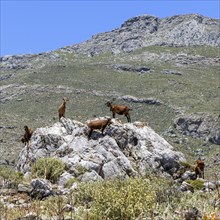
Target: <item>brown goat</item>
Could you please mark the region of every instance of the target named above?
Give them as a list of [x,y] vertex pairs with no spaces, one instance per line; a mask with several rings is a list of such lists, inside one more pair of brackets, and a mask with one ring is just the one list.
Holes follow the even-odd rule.
[[59,121],[61,117],[65,117],[66,102],[70,100],[69,99],[65,97],[63,99],[63,103],[59,106],[58,110],[59,116]]
[[199,178],[203,178],[204,180],[204,169],[205,165],[203,161],[199,158],[196,162],[195,164],[194,171],[195,169],[196,180],[199,175]]
[[28,145],[30,138],[31,140],[32,133],[33,135],[33,130],[31,128],[27,128],[29,127],[25,125],[24,127],[25,133],[21,139],[22,143],[26,143],[25,144],[27,143]]
[[108,101],[106,104],[106,106],[110,107],[110,111],[112,111],[113,117],[114,119],[115,117],[115,115],[116,113],[120,115],[125,115],[129,123],[130,121],[131,123],[131,120],[129,112],[129,111],[133,109],[130,109],[129,107],[121,105],[113,105],[112,102]]
[[104,129],[111,123],[111,118],[107,118],[109,119],[102,119],[91,121],[87,124],[87,125],[90,129],[89,133],[88,138],[90,138],[92,133],[94,129],[98,129],[101,130],[103,136]]

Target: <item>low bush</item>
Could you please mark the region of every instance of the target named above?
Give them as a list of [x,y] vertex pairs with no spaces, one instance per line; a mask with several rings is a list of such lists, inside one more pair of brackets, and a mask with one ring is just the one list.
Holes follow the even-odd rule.
[[5,183],[9,184],[9,186],[13,188],[17,188],[18,184],[22,182],[23,180],[23,173],[15,171],[14,169],[4,166],[0,166],[0,176],[4,181]]
[[183,161],[180,161],[180,163],[184,168],[189,170],[193,168],[193,166],[187,162]]
[[44,178],[52,182],[53,183],[55,183],[63,172],[64,172],[65,166],[65,165],[62,160],[61,160],[57,158],[41,158],[37,160],[32,167],[32,171],[31,172],[33,177],[38,178]]
[[195,180],[187,180],[186,182],[193,186],[194,189],[201,190],[204,186],[204,181],[202,180],[197,179]]
[[77,178],[73,177],[74,178],[70,178],[67,182],[66,181],[65,188],[70,188],[73,184],[77,182],[78,183],[79,182]]
[[88,214],[89,219],[110,219],[114,220],[119,219],[134,219],[143,217],[147,213],[151,213],[156,203],[156,191],[155,184],[148,179],[136,178],[133,178],[125,180],[116,179],[118,180],[101,181],[96,183],[92,182],[79,185],[79,186],[75,195],[76,201],[77,204],[86,205],[90,210]]

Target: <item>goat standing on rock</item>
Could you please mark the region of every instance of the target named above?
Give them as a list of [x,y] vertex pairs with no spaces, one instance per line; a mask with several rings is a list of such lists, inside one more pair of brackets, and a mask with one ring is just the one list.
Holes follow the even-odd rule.
[[29,127],[25,125],[24,127],[25,133],[21,139],[22,143],[26,143],[25,144],[27,143],[28,145],[30,138],[31,140],[32,133],[33,135],[33,130],[31,128],[27,128]]
[[115,115],[116,113],[120,115],[125,115],[129,123],[130,122],[131,122],[129,111],[133,109],[130,109],[129,107],[121,105],[113,105],[112,102],[108,101],[106,104],[107,107],[110,107],[110,112],[111,110],[113,114],[113,118],[115,118]]
[[110,124],[111,124],[111,118],[107,118],[109,119],[102,119],[90,121],[87,125],[90,129],[88,137],[89,140],[90,138],[92,133],[94,129],[98,129],[101,130],[103,136],[104,129]]
[[66,102],[70,100],[69,99],[65,97],[63,99],[63,103],[59,106],[58,110],[59,116],[59,121],[61,117],[65,117]]

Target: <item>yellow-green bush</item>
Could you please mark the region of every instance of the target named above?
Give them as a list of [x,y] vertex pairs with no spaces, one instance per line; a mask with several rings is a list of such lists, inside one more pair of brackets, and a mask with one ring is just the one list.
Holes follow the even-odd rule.
[[186,182],[193,186],[194,189],[201,190],[204,186],[204,181],[202,180],[197,179],[195,180],[187,180]]
[[87,205],[90,209],[88,214],[90,219],[101,219],[109,219],[113,220],[120,219],[136,219],[137,217],[141,217],[145,214],[151,212],[153,208],[156,203],[156,192],[155,183],[147,179],[137,178],[133,178],[125,180],[112,180],[100,182],[92,182],[84,184],[80,184],[75,195],[76,201],[77,204],[81,204]]
[[180,165],[182,165],[182,167],[186,170],[193,170],[193,165],[189,164],[189,163],[184,161],[180,161]]
[[64,219],[64,212],[65,214],[64,208],[67,202],[65,198],[66,197],[56,196],[52,196],[54,197],[50,197],[40,205],[44,207],[45,215],[46,213],[48,218],[49,216],[49,219],[53,219],[54,216],[57,216],[59,220],[60,219]]
[[32,175],[33,177],[44,178],[49,180],[53,183],[55,183],[63,172],[64,172],[65,165],[62,160],[61,160],[57,158],[41,158],[37,160],[32,167]]
[[0,176],[4,181],[8,181],[11,185],[13,187],[17,188],[18,184],[22,182],[23,180],[23,173],[15,171],[14,169],[4,166],[0,166]]

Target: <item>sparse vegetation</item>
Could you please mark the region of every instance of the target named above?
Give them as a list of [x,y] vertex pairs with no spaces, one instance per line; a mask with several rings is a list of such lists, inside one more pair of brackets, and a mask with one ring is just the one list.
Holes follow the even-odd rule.
[[84,166],[80,165],[78,165],[75,167],[78,173],[81,174],[85,174],[83,173],[87,172],[87,170]]
[[89,219],[133,219],[144,216],[144,213],[152,212],[154,207],[156,203],[156,188],[152,185],[150,181],[146,179],[138,179],[134,178],[136,179],[120,180],[121,179],[116,180],[93,183],[81,184],[76,194],[76,203],[86,206],[91,209],[88,214]]
[[201,190],[204,186],[204,181],[199,179],[195,179],[197,180],[187,180],[187,184],[188,183],[193,186],[193,188],[197,190]]
[[66,188],[70,188],[74,183],[78,183],[79,182],[77,178],[73,177],[75,178],[71,178],[66,182],[65,187]]
[[191,169],[192,168],[192,164],[191,166],[188,162],[182,161],[180,161],[180,163],[183,167],[187,169]]
[[[17,188],[18,184],[22,182],[23,180],[23,173],[15,171],[14,169],[4,166],[0,166],[0,180],[1,178],[4,182],[4,184],[5,184],[13,188]],[[6,183],[7,181],[7,184]]]
[[42,178],[44,178],[51,181],[53,183],[55,183],[63,172],[64,172],[65,165],[64,164],[60,159],[56,158],[40,158],[33,164],[31,173],[33,177]]
[[30,213],[39,218],[43,216],[44,218],[48,219],[59,218],[57,219],[71,218],[79,220],[82,219],[113,219],[127,219],[131,220],[140,219],[153,219],[157,220],[162,219],[169,219],[184,220],[184,214],[193,207],[197,207],[201,212],[204,220],[206,219],[210,220],[212,216],[219,215],[220,207],[214,205],[214,201],[217,201],[217,195],[213,192],[200,193],[200,190],[190,194],[179,191],[176,186],[169,181],[160,177],[149,176],[145,178],[134,178],[123,180],[119,179],[115,180],[110,180],[98,182],[78,183],[78,187],[72,193],[67,196],[56,196],[50,197],[44,200],[34,200],[30,202],[28,207],[24,208],[21,207],[7,208],[2,204],[0,202],[0,215],[1,219],[5,218],[9,220],[15,219],[21,217],[26,216]]

